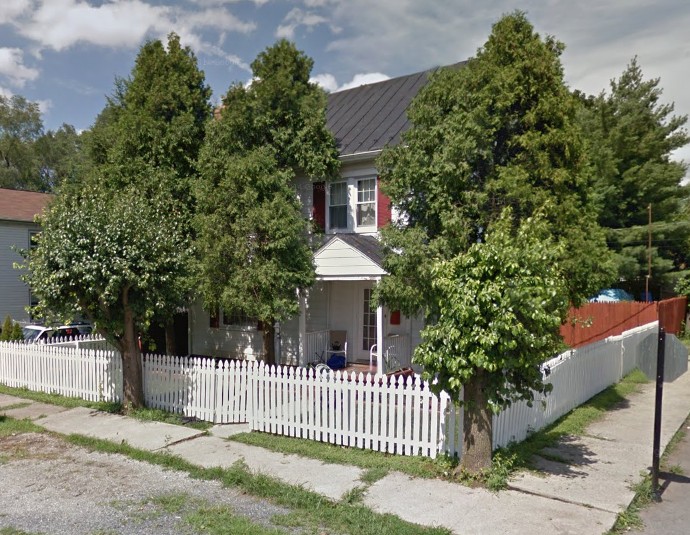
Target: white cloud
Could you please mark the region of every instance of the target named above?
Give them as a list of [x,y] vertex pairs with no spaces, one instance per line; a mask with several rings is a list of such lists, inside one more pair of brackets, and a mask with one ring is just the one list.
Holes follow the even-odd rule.
[[170,8],[149,5],[139,0],[125,0],[118,2],[108,2],[96,7],[79,0],[53,0],[43,2],[33,15],[29,22],[20,26],[20,33],[46,47],[59,51],[69,48],[80,41],[103,46],[136,46],[141,42],[149,31],[169,16]]
[[338,87],[337,81],[335,77],[331,74],[320,74],[310,78],[310,82],[315,83],[321,87],[328,92],[333,92],[337,91]]
[[31,7],[31,0],[3,0],[2,4],[2,8],[0,11],[0,24],[4,24],[13,22]]
[[39,100],[35,103],[38,104],[41,114],[44,115],[48,113],[51,108],[52,108],[53,104],[51,99],[47,99],[43,100]]
[[382,73],[378,72],[373,72],[371,73],[359,73],[354,75],[353,79],[349,82],[344,84],[338,88],[338,91],[354,88],[362,85],[371,84],[389,79],[390,77]]
[[201,37],[200,30],[209,29],[237,32],[247,34],[256,28],[255,23],[243,21],[221,6],[221,2],[206,3],[212,6],[205,9],[186,10],[172,5],[152,5],[142,0],[108,0],[97,6],[83,0],[43,0],[28,20],[14,21],[19,33],[35,41],[40,47],[62,51],[82,42],[98,46],[135,48],[148,36],[164,39],[170,31],[176,31],[184,42],[198,52],[203,52],[215,57],[222,57],[225,61],[242,66],[242,62],[236,56],[224,52],[216,45],[209,44]]
[[334,92],[346,90],[364,85],[371,84],[389,79],[390,77],[382,73],[376,72],[371,73],[361,73],[355,74],[352,80],[344,84],[339,86],[335,77],[331,74],[321,74],[314,76],[310,79],[311,82],[316,83],[328,92]]
[[12,85],[19,87],[23,87],[27,81],[35,80],[39,74],[39,70],[23,65],[23,50],[16,48],[0,48],[0,76],[6,77]]
[[310,11],[306,12],[298,8],[293,8],[285,17],[283,21],[276,30],[275,36],[279,38],[294,39],[296,29],[301,26],[303,26],[309,29],[321,24],[326,24],[329,22],[327,18]]
[[7,98],[11,98],[13,96],[13,92],[10,90],[4,87],[0,86],[0,96]]

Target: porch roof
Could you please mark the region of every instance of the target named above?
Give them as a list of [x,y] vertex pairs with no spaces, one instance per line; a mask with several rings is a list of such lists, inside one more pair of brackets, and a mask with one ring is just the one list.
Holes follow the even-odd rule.
[[377,279],[386,274],[383,268],[383,256],[380,243],[375,237],[356,234],[337,234],[332,236],[327,236],[325,242],[317,251],[314,256],[317,279],[322,280],[364,280]]

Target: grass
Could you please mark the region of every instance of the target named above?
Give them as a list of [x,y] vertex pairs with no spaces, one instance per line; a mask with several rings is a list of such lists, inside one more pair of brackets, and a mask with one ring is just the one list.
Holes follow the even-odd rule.
[[579,436],[586,434],[587,427],[603,417],[606,413],[625,401],[628,396],[639,391],[640,386],[648,382],[647,378],[640,370],[634,370],[618,383],[607,388],[586,402],[543,429],[535,432],[522,442],[512,444],[495,452],[493,456],[500,455],[513,459],[512,469],[531,468],[532,464],[531,459],[543,449],[554,446],[560,439],[568,435]]
[[[92,402],[77,398],[69,397],[53,393],[36,392],[23,388],[16,388],[0,385],[0,394],[5,394],[30,400],[60,406],[67,408],[83,407],[121,415],[123,411],[122,404],[115,402]],[[143,421],[156,421],[191,427],[202,430],[209,429],[213,425],[203,421],[187,418],[181,415],[164,411],[159,409],[142,408],[129,411],[127,415]],[[18,408],[28,404],[17,404],[3,407],[3,409]]]
[[0,535],[43,535],[38,532],[29,532],[11,527],[0,528]]
[[9,387],[0,384],[0,394],[4,394],[31,400],[33,401],[51,404],[67,408],[84,407],[114,413],[121,412],[122,408],[121,404],[112,402],[91,402],[78,398],[68,397],[53,393],[36,392],[23,388],[17,388]]
[[252,432],[233,435],[230,440],[261,447],[273,451],[301,456],[320,460],[327,463],[357,466],[366,471],[365,477],[367,482],[372,483],[384,477],[391,471],[398,471],[414,477],[427,478],[447,477],[451,473],[456,461],[447,457],[440,456],[436,459],[419,456],[404,456],[341,446],[297,438],[273,435],[265,433]]
[[195,419],[185,417],[179,414],[167,412],[160,409],[142,408],[138,409],[133,409],[126,414],[142,421],[154,421],[195,428],[201,430],[206,430],[213,426],[211,423]]
[[43,432],[42,428],[36,425],[27,419],[18,420],[13,418],[2,415],[0,415],[0,438],[21,433],[38,432]]

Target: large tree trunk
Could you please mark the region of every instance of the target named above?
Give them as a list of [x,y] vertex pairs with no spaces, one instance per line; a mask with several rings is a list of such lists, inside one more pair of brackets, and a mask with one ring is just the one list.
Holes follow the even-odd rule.
[[275,353],[275,327],[273,321],[265,321],[263,327],[264,361],[268,364],[272,365],[276,364]]
[[139,347],[136,332],[133,312],[128,302],[128,287],[122,292],[122,302],[124,309],[124,333],[122,345],[123,345],[123,379],[124,401],[125,409],[136,408],[144,407],[143,383],[142,378],[142,370]]
[[486,371],[480,370],[464,387],[463,450],[459,469],[474,474],[491,469],[492,441],[492,413],[488,405],[485,391]]
[[170,356],[175,356],[177,353],[176,341],[175,332],[174,317],[167,320],[165,326],[165,332],[166,354]]

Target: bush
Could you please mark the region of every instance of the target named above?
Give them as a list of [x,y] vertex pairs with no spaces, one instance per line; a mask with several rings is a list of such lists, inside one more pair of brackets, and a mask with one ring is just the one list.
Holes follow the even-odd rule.
[[0,341],[23,341],[23,337],[21,325],[12,321],[11,317],[8,315],[3,322],[2,329],[0,333]]

